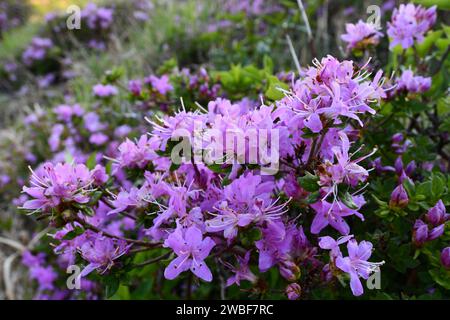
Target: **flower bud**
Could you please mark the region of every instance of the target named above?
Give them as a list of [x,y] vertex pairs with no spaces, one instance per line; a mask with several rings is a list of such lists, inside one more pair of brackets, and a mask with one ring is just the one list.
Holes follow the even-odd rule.
[[428,226],[421,220],[416,220],[414,227],[413,236],[413,240],[415,244],[420,246],[421,245],[427,241],[428,237]]
[[397,174],[399,177],[402,174],[403,170],[403,162],[401,157],[398,157],[395,162],[394,166]]
[[417,167],[416,162],[414,160],[409,163],[408,164],[406,167],[405,172],[407,176],[411,176],[413,174]]
[[279,268],[281,276],[287,280],[290,281],[295,281],[299,278],[301,273],[300,269],[294,262],[287,260],[280,264]]
[[296,300],[300,298],[301,294],[301,287],[299,284],[295,283],[292,283],[288,285],[285,290],[286,296],[287,296],[289,300]]
[[446,224],[442,224],[437,227],[433,228],[430,232],[427,240],[430,241],[434,240],[440,237],[444,233],[445,225]]
[[393,190],[389,204],[390,207],[396,207],[403,208],[407,206],[409,202],[409,199],[406,190],[404,189],[403,185],[400,184]]
[[446,209],[442,201],[443,200],[439,200],[434,207],[430,209],[426,215],[426,220],[434,226],[437,226],[444,223],[448,219],[448,215],[446,213]]
[[450,247],[447,247],[442,250],[440,259],[442,264],[445,268],[450,269]]

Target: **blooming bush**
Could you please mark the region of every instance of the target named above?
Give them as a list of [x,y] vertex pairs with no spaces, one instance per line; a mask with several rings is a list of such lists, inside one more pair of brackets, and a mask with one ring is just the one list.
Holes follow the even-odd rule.
[[[371,23],[346,21],[346,32],[338,37],[347,48],[344,57],[325,53],[294,71],[282,69],[283,57],[255,54],[253,63],[221,68],[209,65],[184,64],[185,52],[180,52],[181,60],[170,59],[148,74],[129,74],[119,65],[87,84],[78,96],[66,95],[52,107],[30,110],[19,126],[24,143],[4,136],[4,143],[16,141],[0,160],[0,196],[39,222],[47,235],[40,239],[41,245],[22,249],[22,262],[29,270],[29,277],[36,282],[35,299],[103,298],[283,298],[294,299],[319,298],[448,298],[450,290],[448,208],[450,187],[448,138],[449,118],[447,78],[449,27],[439,23],[439,9],[410,4],[394,9],[385,33]],[[264,28],[249,32],[277,43],[268,16],[284,17],[297,7],[264,4],[259,1],[241,1],[239,6],[229,7],[230,21],[240,14],[264,19]],[[116,10],[90,4],[81,12],[92,38],[86,43],[92,50],[92,41],[111,35]],[[22,56],[25,65],[40,69],[47,63],[53,43],[50,38],[34,38]],[[198,37],[210,36],[223,27],[230,31],[216,37],[219,43],[239,30],[239,26],[214,24]],[[66,286],[67,270],[78,270],[76,291]],[[144,5],[134,17],[141,23],[154,6]],[[284,46],[288,56],[298,63],[294,48]],[[248,38],[241,40],[244,47],[253,45]],[[380,283],[374,291],[371,283]]]

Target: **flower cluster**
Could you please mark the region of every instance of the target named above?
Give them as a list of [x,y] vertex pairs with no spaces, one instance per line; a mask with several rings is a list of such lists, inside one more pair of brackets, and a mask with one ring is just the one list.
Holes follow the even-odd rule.
[[408,69],[403,72],[401,76],[397,80],[397,85],[396,90],[401,91],[412,93],[421,93],[425,92],[429,90],[431,86],[431,78],[429,77],[415,76],[412,70]]
[[447,214],[445,207],[441,199],[434,207],[430,209],[423,219],[419,219],[415,221],[414,227],[414,231],[413,235],[414,241],[418,246],[423,245],[425,242],[434,240],[440,237],[444,232],[445,225],[450,219],[450,214]]
[[[331,263],[336,267],[350,276],[350,286],[353,293],[356,297],[362,295],[364,291],[361,283],[360,278],[367,279],[374,272],[380,272],[379,268],[384,262],[375,263],[367,261],[371,257],[373,245],[367,241],[362,241],[359,243],[350,236],[343,237],[336,240],[328,236],[320,239],[319,246],[323,249],[330,250]],[[347,243],[348,256],[344,257],[339,246],[344,243]],[[329,265],[326,269],[332,269]]]
[[[305,236],[305,228],[313,234],[319,234],[329,225],[344,235],[350,234],[350,227],[344,218],[355,215],[363,219],[360,209],[366,202],[357,189],[368,179],[368,172],[361,164],[371,153],[353,160],[350,150],[357,140],[352,132],[363,125],[364,116],[376,113],[369,105],[380,100],[383,95],[380,71],[371,82],[364,67],[356,71],[352,61],[341,62],[330,55],[305,71],[305,76],[296,81],[290,90],[284,91],[286,97],[271,105],[260,104],[243,100],[236,103],[220,98],[209,102],[207,107],[194,111],[181,110],[173,115],[152,120],[153,130],[135,142],[128,140],[119,145],[112,172],[120,191],[116,194],[104,194],[93,219],[80,216],[77,210],[86,211],[85,205],[94,195],[96,187],[101,187],[109,180],[105,169],[99,166],[90,171],[83,165],[58,164],[54,166],[47,164],[32,177],[32,187],[23,190],[34,199],[26,202],[23,208],[43,211],[56,210],[56,215],[71,216],[65,232],[72,232],[78,228],[88,230],[70,241],[60,236],[59,252],[78,252],[88,264],[82,275],[88,275],[92,270],[109,271],[132,246],[163,246],[170,249],[176,256],[165,269],[165,277],[172,280],[188,270],[204,281],[212,281],[213,275],[206,261],[219,250],[254,250],[258,255],[258,266],[261,274],[276,266],[281,276],[289,282],[288,295],[295,297],[301,267],[320,264],[315,257],[317,250]],[[124,215],[134,217],[154,213],[152,223],[139,232],[139,238],[133,241],[123,237],[123,232],[115,233],[101,228],[102,220]],[[222,262],[232,274],[227,284],[240,284],[243,279],[255,284],[258,278],[249,268],[250,254],[235,253],[240,265],[236,268],[226,260]],[[87,129],[93,133],[103,129],[103,125],[94,114],[85,114],[75,106],[58,106],[56,110],[58,118],[67,124],[74,117],[84,116]],[[184,154],[185,161],[173,168],[174,159],[171,154],[180,138],[188,138],[188,150],[205,152],[206,158],[199,161]],[[289,204],[293,200],[308,203],[315,214],[310,226],[295,223],[297,213],[292,211]],[[164,95],[171,86],[167,78],[151,76],[148,80],[153,89]],[[253,169],[250,161],[255,151],[259,151],[269,140],[262,137],[263,132],[270,134],[269,151],[275,151],[275,158],[259,152],[253,160],[261,169]],[[263,171],[272,162],[281,163],[282,176],[264,175]],[[248,142],[241,148],[227,138],[229,133],[241,132]],[[124,171],[133,170],[144,179],[137,184],[131,183],[122,177]],[[369,273],[353,272],[356,256],[350,252],[351,261],[342,270],[352,275],[357,274],[366,278]],[[342,185],[356,189],[353,193],[339,191]],[[52,135],[59,136],[62,128],[52,129]],[[93,90],[98,93],[107,87],[98,85]],[[235,156],[224,162],[219,160],[231,155]],[[102,214],[105,203],[111,208]],[[302,178],[296,181],[297,174]]]
[[360,20],[355,24],[350,23],[346,24],[346,34],[341,35],[341,39],[347,43],[347,50],[356,49],[363,49],[371,45],[377,45],[382,34],[377,28],[374,24],[369,23]]
[[36,37],[32,39],[30,44],[22,54],[22,60],[25,65],[30,66],[37,62],[45,59],[48,57],[49,51],[53,46],[52,39]]
[[58,163],[56,166],[51,163],[45,163],[37,172],[33,172],[30,182],[32,187],[24,187],[23,191],[34,199],[24,203],[23,208],[28,210],[45,211],[56,207],[64,203],[68,203],[72,202],[82,204],[89,202],[89,192],[94,181],[92,177],[92,173],[84,164],[73,165],[65,163]]
[[[213,46],[230,36],[236,54],[230,60],[246,58],[226,71],[211,54],[204,65],[186,62],[185,52],[176,52],[175,58],[155,67],[156,72],[129,70],[128,64],[105,71],[102,78],[76,82],[75,90],[69,85],[59,97],[44,86],[62,78],[62,73],[39,71],[42,91],[54,106],[45,110],[37,103],[7,140],[0,131],[0,163],[0,198],[47,222],[46,231],[38,234],[43,245],[35,247],[36,239],[28,243],[22,257],[39,299],[99,298],[126,295],[132,298],[191,296],[277,297],[283,294],[289,299],[361,296],[417,297],[421,294],[444,296],[449,285],[450,251],[448,244],[449,198],[448,125],[445,91],[445,73],[436,69],[446,65],[445,37],[437,40],[434,46],[378,54],[387,47],[382,31],[363,21],[348,25],[342,39],[347,45],[347,59],[326,55],[307,66],[303,59],[296,72],[279,69],[287,56],[274,63],[268,56],[258,60],[266,45],[274,47],[273,56],[278,55],[276,33],[268,29],[274,21],[283,21],[283,34],[299,19],[298,9],[273,2],[252,0],[231,3],[221,21],[216,25],[200,25],[206,36],[192,46],[203,60],[203,46]],[[82,44],[109,52],[108,39],[124,18],[121,6],[130,6],[138,27],[150,32],[145,24],[154,5],[147,1],[139,0],[107,8],[89,4],[82,11],[82,24],[87,27],[73,33]],[[391,47],[399,43],[406,49],[421,41],[436,19],[436,9],[403,4],[393,14],[387,34],[392,38]],[[58,37],[36,37],[22,56],[29,69],[41,70],[55,52],[66,59],[55,59],[57,68],[72,64],[66,51],[57,52],[67,44],[62,40],[61,17],[49,15],[47,23]],[[364,291],[364,280],[372,281],[382,267],[387,279],[412,279],[414,286],[383,280],[383,292]],[[81,288],[66,290],[59,276],[71,267],[79,268]],[[255,25],[245,25],[246,40],[232,38],[233,31],[240,33],[243,26],[234,18],[255,16]],[[134,33],[115,34],[121,46],[128,48]],[[9,78],[19,77],[20,64],[3,66]],[[384,64],[388,53],[390,63],[384,70],[400,74],[387,80],[378,68]],[[170,29],[172,40],[181,34],[188,40],[193,30]],[[154,3],[158,15],[168,11],[164,3]],[[161,57],[170,52],[170,43],[156,50]],[[223,25],[227,30],[210,34],[211,28]],[[318,20],[324,18],[323,6],[316,12]],[[200,3],[195,10],[208,10]],[[312,40],[311,48],[323,42]],[[248,43],[256,45],[246,53]],[[99,54],[87,49],[86,55]],[[378,55],[367,60],[368,53]]]
[[417,7],[413,4],[401,4],[399,8],[394,10],[392,16],[392,21],[388,23],[387,35],[392,39],[390,43],[390,48],[392,48],[399,44],[405,49],[412,47],[415,41],[422,42],[424,38],[424,34],[433,26],[436,20],[436,6],[426,9],[419,5]]

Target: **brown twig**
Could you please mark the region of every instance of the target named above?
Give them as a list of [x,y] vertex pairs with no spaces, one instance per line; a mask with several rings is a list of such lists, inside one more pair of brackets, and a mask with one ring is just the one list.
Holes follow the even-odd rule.
[[168,252],[155,258],[150,259],[145,261],[144,262],[133,265],[133,268],[143,267],[157,262],[162,260],[170,256],[171,252]]

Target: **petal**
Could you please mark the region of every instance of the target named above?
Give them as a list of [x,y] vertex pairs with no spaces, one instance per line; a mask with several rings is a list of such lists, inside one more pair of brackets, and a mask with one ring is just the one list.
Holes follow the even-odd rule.
[[224,237],[227,239],[234,239],[237,235],[238,231],[237,227],[232,226],[227,228],[224,231]]
[[23,191],[32,197],[37,198],[42,198],[44,195],[43,190],[42,188],[34,187],[23,187]]
[[445,224],[443,224],[439,226],[432,229],[430,232],[427,240],[432,241],[430,240],[434,240],[440,237],[444,232],[445,228]]
[[201,230],[194,226],[191,226],[191,227],[187,229],[185,236],[186,241],[188,244],[188,245],[192,247],[201,244],[203,236]]
[[337,246],[337,242],[332,238],[328,236],[324,236],[324,237],[319,238],[319,247],[323,249],[327,249],[329,250]]
[[238,217],[238,226],[243,227],[247,226],[249,224],[253,221],[254,217],[253,215],[249,214],[240,214]]
[[192,265],[190,269],[196,276],[203,280],[208,282],[212,281],[212,274],[210,270],[204,261],[197,261],[197,263],[192,263]]
[[316,234],[320,233],[321,230],[327,226],[329,222],[327,218],[323,213],[319,212],[318,212],[314,218],[314,219],[311,226],[311,233]]
[[174,279],[181,273],[189,269],[191,265],[192,261],[191,259],[186,259],[186,255],[183,255],[178,257],[171,261],[171,262],[166,268],[164,272],[164,275],[166,279],[170,280]]
[[359,247],[357,242],[354,238],[347,243],[348,254],[351,259],[357,259],[359,258],[358,253]]
[[336,259],[336,266],[343,271],[347,273],[349,273],[353,272],[353,269],[351,265],[351,261],[349,257],[339,257],[337,258]]
[[350,273],[350,285],[352,292],[354,296],[358,296],[362,295],[364,291],[363,288],[362,284],[358,276],[355,272],[351,272],[353,273]]
[[45,200],[36,199],[34,200],[30,200],[25,202],[22,207],[25,209],[30,210],[34,210],[39,209],[44,206],[46,202]]
[[80,274],[80,277],[84,277],[91,273],[91,272],[96,269],[101,265],[90,263],[92,264],[89,264],[84,268]]
[[208,256],[211,250],[216,244],[210,237],[208,237],[204,239],[198,249],[198,253],[195,256],[196,259],[203,260]]
[[336,219],[330,219],[329,222],[331,226],[337,230],[343,235],[348,235],[350,232],[350,228],[349,226],[344,219],[340,217],[336,217]]
[[312,113],[308,118],[304,120],[304,125],[309,128],[312,132],[316,133],[320,132],[323,128],[323,126],[319,116],[315,113]]
[[357,252],[358,257],[362,260],[366,260],[367,261],[370,257],[372,253],[372,250],[373,246],[371,242],[365,241],[361,241],[358,248],[358,254]]

